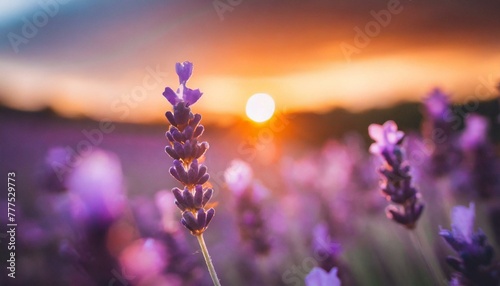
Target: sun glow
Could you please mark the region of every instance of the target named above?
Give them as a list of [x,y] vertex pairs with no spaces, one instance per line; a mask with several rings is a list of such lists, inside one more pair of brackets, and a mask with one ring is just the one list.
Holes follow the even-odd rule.
[[275,104],[274,100],[270,95],[263,93],[256,93],[249,98],[246,105],[246,113],[248,117],[252,120],[256,122],[263,122],[269,120],[273,116],[275,109]]

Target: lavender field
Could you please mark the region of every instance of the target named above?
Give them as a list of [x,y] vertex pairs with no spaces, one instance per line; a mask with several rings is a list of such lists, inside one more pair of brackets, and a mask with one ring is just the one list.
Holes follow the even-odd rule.
[[[207,125],[201,139],[211,144],[203,161],[211,176],[202,188],[213,188],[213,195],[205,208],[215,208],[215,215],[204,235],[221,285],[370,285],[499,285],[498,250],[500,234],[500,162],[498,158],[498,102],[482,103],[462,117],[457,113],[466,106],[452,106],[443,92],[434,89],[421,104],[404,105],[391,109],[354,114],[337,112],[315,117],[298,114],[283,114],[261,125],[242,122],[226,127]],[[180,222],[181,212],[176,208],[171,188],[181,186],[169,173],[171,160],[164,150],[169,141],[163,136],[169,125],[129,125],[110,123],[106,129],[99,129],[99,122],[61,119],[49,112],[28,114],[2,109],[1,173],[16,172],[16,280],[9,280],[7,274],[2,275],[2,285],[211,285],[210,277],[195,238]],[[344,123],[328,122],[332,117],[345,117]],[[380,126],[371,125],[369,138],[369,122],[381,124],[391,119],[396,120]],[[2,213],[7,213],[7,200],[3,200]],[[2,261],[7,260],[8,254],[3,246]],[[6,216],[2,216],[2,225],[7,225]],[[396,131],[398,120],[404,123]],[[324,131],[315,133],[314,127]],[[399,115],[398,109],[407,111]]]
[[5,182],[0,189],[0,286],[351,286],[500,286],[500,53],[500,0],[451,1],[419,0],[315,0],[303,1],[195,0],[101,1],[25,0],[0,2],[0,174]]

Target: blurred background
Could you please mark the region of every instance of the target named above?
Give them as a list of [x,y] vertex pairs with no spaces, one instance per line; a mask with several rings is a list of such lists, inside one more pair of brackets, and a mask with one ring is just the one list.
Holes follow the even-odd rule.
[[[326,224],[328,236],[340,246],[331,265],[339,268],[344,285],[437,285],[405,229],[386,219],[384,209],[387,203],[378,190],[380,162],[368,154],[368,125],[393,119],[407,135],[407,149],[421,151],[422,157],[413,157],[415,182],[428,206],[417,231],[427,255],[444,280],[452,272],[443,259],[450,251],[437,235],[440,226],[449,228],[450,207],[476,200],[479,224],[498,250],[498,200],[498,161],[500,133],[498,91],[500,76],[499,1],[487,0],[291,1],[216,0],[212,1],[129,1],[27,0],[15,2],[0,0],[0,170],[2,174],[13,171],[17,174],[18,276],[13,282],[2,273],[1,285],[211,285],[195,239],[185,230],[165,226],[165,210],[158,206],[159,192],[179,185],[168,172],[172,160],[164,152],[168,122],[163,114],[172,107],[161,94],[166,86],[177,88],[176,62],[193,61],[194,73],[188,85],[205,93],[192,110],[203,115],[204,139],[211,145],[205,159],[215,192],[216,216],[205,236],[224,285],[300,285],[311,267],[322,263],[310,251],[319,226]],[[259,200],[270,249],[263,254],[246,244],[238,219],[237,196],[228,188],[223,174],[233,159],[241,159],[253,169],[253,180],[263,196]],[[444,151],[458,151],[459,159],[439,173],[428,166],[452,155]],[[437,103],[426,99],[437,93],[445,96],[441,103],[446,106],[439,121],[432,110]],[[138,262],[164,266],[152,273],[136,267]],[[118,202],[103,195],[94,198],[84,190],[116,194]],[[466,147],[469,137],[482,148],[480,154]],[[438,141],[433,131],[437,128],[445,129],[446,139]],[[8,257],[4,237],[0,237],[2,262]],[[143,254],[133,247],[144,244],[156,250]],[[479,124],[465,123],[472,113],[480,116]],[[104,213],[83,206],[104,204]],[[6,223],[6,208],[2,205],[2,230]],[[175,211],[169,221],[177,222],[181,215]],[[95,176],[95,184],[90,184],[86,176]],[[7,195],[0,200],[6,206]]]

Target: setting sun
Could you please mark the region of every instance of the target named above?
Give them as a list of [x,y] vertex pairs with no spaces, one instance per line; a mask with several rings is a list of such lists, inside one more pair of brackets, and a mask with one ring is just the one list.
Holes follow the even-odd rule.
[[273,116],[275,109],[275,104],[274,100],[270,95],[263,93],[256,93],[249,98],[246,105],[246,113],[248,117],[252,120],[256,122],[263,122],[269,120]]

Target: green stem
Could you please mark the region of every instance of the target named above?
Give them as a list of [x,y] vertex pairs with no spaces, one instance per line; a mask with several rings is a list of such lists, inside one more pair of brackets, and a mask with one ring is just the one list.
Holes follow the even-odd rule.
[[205,261],[207,266],[214,285],[215,286],[221,286],[220,282],[218,278],[213,264],[203,237],[203,234],[201,234],[196,236],[200,245]]
[[416,233],[416,229],[410,232],[410,237],[413,243],[415,248],[420,255],[423,261],[427,268],[432,274],[432,275],[438,284],[436,285],[447,285],[446,279],[443,275],[442,272],[438,271],[439,267],[435,260],[435,256],[427,249],[429,248],[424,248],[419,235]]

